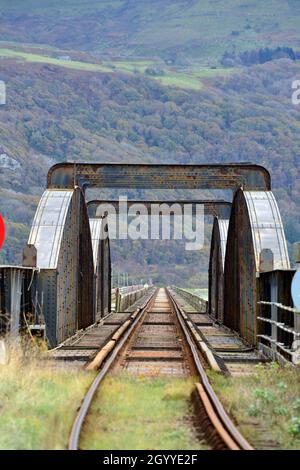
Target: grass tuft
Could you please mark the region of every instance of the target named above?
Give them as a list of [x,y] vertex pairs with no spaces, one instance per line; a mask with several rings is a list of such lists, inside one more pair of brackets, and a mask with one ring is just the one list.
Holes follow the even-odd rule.
[[255,375],[247,377],[226,377],[209,372],[213,386],[227,410],[235,417],[242,433],[256,448],[261,449],[277,448],[282,449],[299,449],[300,441],[300,371],[290,366],[282,367],[275,363],[265,366],[261,364],[255,367]]
[[10,355],[10,362],[6,365],[0,365],[0,449],[11,450],[62,449],[66,448],[72,422],[85,391],[92,380],[92,376],[83,371],[64,369],[48,361],[41,362],[40,353],[36,350],[28,352],[25,358],[18,348],[14,348]]

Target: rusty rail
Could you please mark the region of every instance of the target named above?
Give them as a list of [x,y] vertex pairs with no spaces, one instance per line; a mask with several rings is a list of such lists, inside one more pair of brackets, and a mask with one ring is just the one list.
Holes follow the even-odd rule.
[[218,436],[218,442],[215,446],[218,448],[222,448],[222,443],[225,449],[234,450],[254,450],[251,446],[240,433],[227,414],[209,382],[208,378],[200,359],[196,347],[191,338],[185,321],[182,316],[181,311],[169,290],[168,292],[169,296],[174,308],[178,319],[193,357],[193,359],[202,383],[196,385],[196,395],[200,402],[210,423],[209,429],[209,433],[213,433],[214,438]]
[[[170,291],[166,290],[172,308],[177,318],[178,322],[191,353],[192,359],[202,383],[197,383],[193,394],[194,402],[198,410],[200,406],[199,418],[207,439],[215,449],[240,450],[252,450],[251,446],[243,437],[236,428],[222,406],[210,384],[207,376],[202,364],[199,353],[192,339],[192,335],[188,328],[187,321],[172,295]],[[79,441],[82,427],[87,415],[96,391],[131,336],[149,308],[154,297],[155,292],[131,317],[125,328],[121,327],[119,333],[99,352],[94,361],[93,367],[89,366],[88,369],[93,370],[101,368],[84,399],[82,405],[74,422],[69,441],[69,450],[77,450],[79,447]]]
[[85,396],[75,420],[70,435],[68,449],[71,450],[78,450],[80,434],[83,425],[95,394],[99,386],[114,362],[120,351],[123,347],[139,322],[145,311],[145,310],[152,300],[153,294],[131,317],[131,325],[119,341],[115,341],[115,346],[112,350],[111,354],[104,363],[103,368],[99,372]]

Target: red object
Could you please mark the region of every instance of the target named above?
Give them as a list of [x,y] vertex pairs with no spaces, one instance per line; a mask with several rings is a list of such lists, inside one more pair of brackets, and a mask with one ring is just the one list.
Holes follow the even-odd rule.
[[5,240],[5,225],[4,220],[1,214],[0,215],[0,249],[1,249]]

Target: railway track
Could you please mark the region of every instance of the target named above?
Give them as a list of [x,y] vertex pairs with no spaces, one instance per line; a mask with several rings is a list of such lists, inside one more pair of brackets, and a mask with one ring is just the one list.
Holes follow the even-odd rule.
[[209,382],[205,370],[208,365],[207,358],[199,349],[193,337],[192,331],[187,318],[178,306],[174,297],[170,291],[165,289],[158,289],[154,293],[141,308],[132,315],[129,324],[109,341],[89,365],[87,369],[100,369],[85,397],[72,427],[69,442],[69,450],[79,450],[81,432],[95,394],[104,378],[111,372],[123,370],[135,376],[152,377],[198,377],[193,394],[193,402],[195,407],[197,422],[211,448],[215,449],[242,450],[252,450],[251,446],[239,432],[225,411]]
[[238,377],[252,375],[255,371],[256,364],[270,362],[262,353],[249,345],[235,332],[226,327],[222,324],[217,322],[215,318],[207,312],[206,306],[200,311],[188,302],[181,294],[180,289],[172,288],[171,293],[182,313],[187,319],[188,326],[195,338],[196,342],[200,344],[204,350],[204,354],[208,353],[214,362],[211,366],[216,370],[221,371],[229,376]]

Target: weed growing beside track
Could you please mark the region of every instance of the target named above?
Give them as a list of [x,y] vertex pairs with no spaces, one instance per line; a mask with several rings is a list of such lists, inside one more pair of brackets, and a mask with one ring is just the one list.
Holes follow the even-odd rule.
[[237,421],[239,429],[244,436],[257,449],[284,449],[288,450],[299,449],[300,441],[300,371],[288,366],[283,368],[275,363],[265,366],[261,364],[255,367],[255,375],[238,377],[227,377],[211,372],[209,374],[214,389],[227,410]]
[[22,354],[15,350],[8,365],[0,365],[0,449],[18,450],[53,449],[65,449],[67,445],[69,432],[77,409],[85,393],[93,378],[93,374],[78,370],[73,370],[69,368],[58,367],[50,362],[43,363],[39,360],[40,354],[36,352],[30,359],[25,359]]

